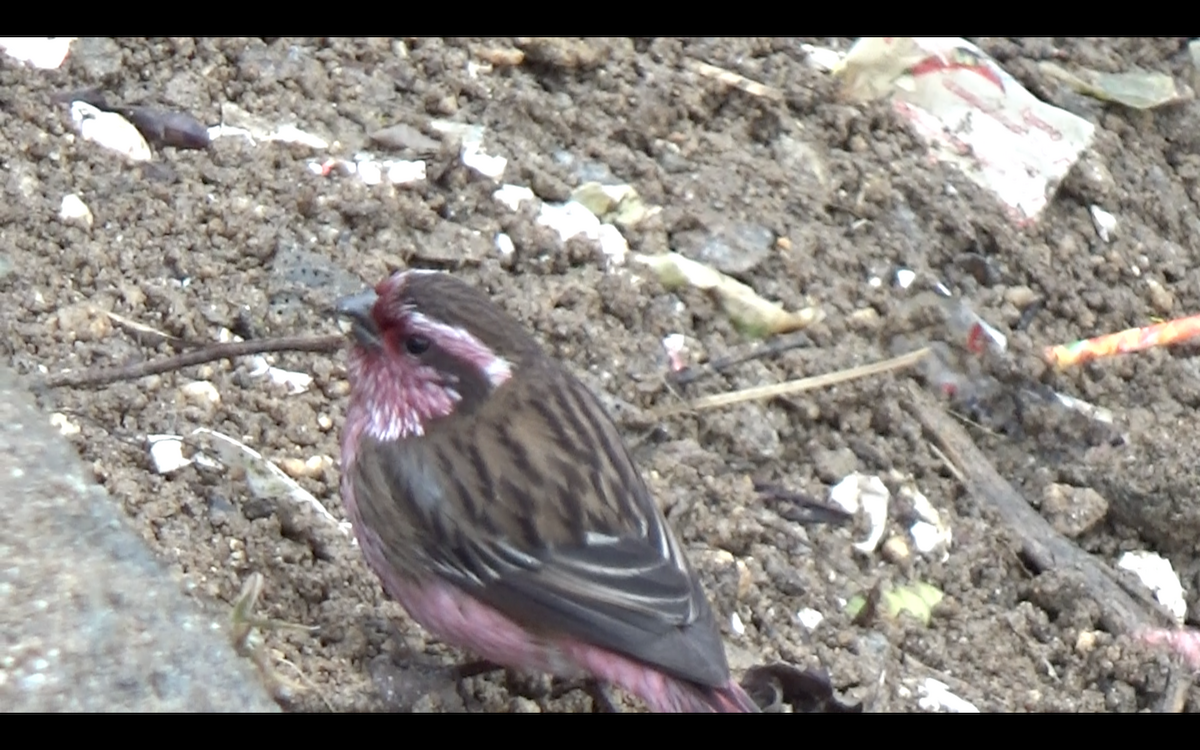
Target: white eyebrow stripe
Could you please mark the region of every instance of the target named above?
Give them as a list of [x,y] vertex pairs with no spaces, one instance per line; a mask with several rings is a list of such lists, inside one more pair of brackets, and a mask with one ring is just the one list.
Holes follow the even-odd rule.
[[409,312],[407,317],[412,328],[445,344],[449,352],[479,367],[492,388],[496,388],[509,380],[512,375],[512,365],[508,360],[498,355],[468,331],[432,319],[421,312]]

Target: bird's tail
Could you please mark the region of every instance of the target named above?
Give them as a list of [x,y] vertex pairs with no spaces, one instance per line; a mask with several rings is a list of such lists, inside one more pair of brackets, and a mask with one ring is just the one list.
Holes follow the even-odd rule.
[[718,688],[705,688],[698,691],[701,704],[692,710],[699,711],[726,713],[757,713],[762,712],[760,708],[737,682],[731,678],[725,686]]

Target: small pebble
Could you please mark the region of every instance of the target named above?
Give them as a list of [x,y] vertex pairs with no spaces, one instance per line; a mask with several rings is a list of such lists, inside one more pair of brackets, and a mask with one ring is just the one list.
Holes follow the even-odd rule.
[[1094,650],[1097,642],[1097,636],[1094,631],[1086,630],[1081,630],[1076,638],[1075,649],[1078,653],[1085,655]]
[[881,549],[881,553],[884,559],[894,564],[905,564],[911,557],[911,551],[906,541],[900,536],[893,536],[884,542]]
[[1161,315],[1166,315],[1171,313],[1174,307],[1175,301],[1173,294],[1154,279],[1146,279],[1148,287],[1150,302],[1155,312]]

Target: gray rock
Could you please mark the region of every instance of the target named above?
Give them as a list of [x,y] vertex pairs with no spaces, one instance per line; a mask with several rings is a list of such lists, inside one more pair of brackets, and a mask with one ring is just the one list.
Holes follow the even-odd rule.
[[683,255],[711,266],[724,273],[733,275],[749,273],[769,256],[775,237],[774,233],[766,227],[754,224],[736,222],[726,224],[713,221],[707,228],[674,233],[671,238],[674,248]]
[[7,711],[278,711],[249,662],[237,657],[218,618],[204,613],[185,595],[126,522],[117,504],[85,474],[83,465],[67,442],[58,435],[7,366],[0,368],[0,515],[0,688],[0,709]]
[[83,71],[87,79],[93,81],[117,74],[121,70],[123,63],[122,49],[113,39],[105,37],[81,37],[72,44],[69,59],[77,68]]

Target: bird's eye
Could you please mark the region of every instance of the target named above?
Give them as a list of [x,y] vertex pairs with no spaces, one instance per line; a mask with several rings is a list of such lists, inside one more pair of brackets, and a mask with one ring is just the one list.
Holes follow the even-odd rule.
[[430,346],[430,340],[424,336],[416,335],[411,335],[405,339],[405,347],[408,352],[413,355],[420,355],[426,352]]

